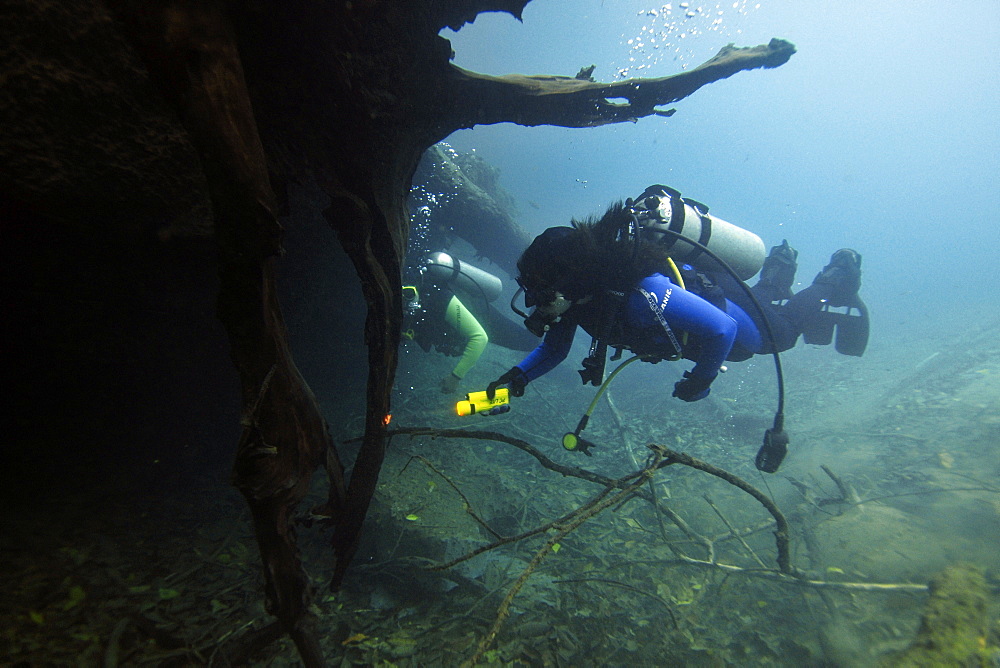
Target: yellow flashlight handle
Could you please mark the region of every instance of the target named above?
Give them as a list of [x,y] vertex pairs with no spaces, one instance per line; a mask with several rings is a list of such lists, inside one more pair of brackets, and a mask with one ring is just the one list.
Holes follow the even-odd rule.
[[508,388],[497,388],[494,396],[491,401],[487,396],[487,391],[483,391],[468,393],[465,400],[459,401],[456,405],[456,411],[459,416],[465,416],[489,410],[495,407],[509,403],[509,392]]

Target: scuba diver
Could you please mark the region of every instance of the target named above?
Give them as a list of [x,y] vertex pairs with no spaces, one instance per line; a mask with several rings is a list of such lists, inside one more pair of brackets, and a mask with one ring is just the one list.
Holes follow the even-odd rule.
[[[792,349],[801,334],[807,343],[829,344],[836,333],[836,349],[843,354],[860,356],[867,345],[869,326],[867,309],[858,294],[861,282],[861,256],[851,248],[838,250],[810,286],[794,294],[791,289],[797,266],[797,252],[785,241],[764,257],[764,244],[756,235],[708,214],[708,208],[660,184],[649,188],[635,201],[613,204],[601,218],[572,222],[572,227],[552,227],[537,236],[518,261],[518,282],[531,315],[511,304],[533,334],[545,338],[527,357],[487,387],[490,399],[498,386],[506,386],[511,396],[523,396],[525,386],[566,359],[579,326],[594,339],[580,374],[584,383],[602,384],[607,347],[616,349],[614,360],[626,349],[644,361],[688,359],[695,363],[675,385],[671,395],[689,403],[706,398],[725,361],[743,361],[756,354],[767,354]],[[752,289],[742,282],[759,272],[761,277]],[[830,310],[847,306],[847,313]]]
[[404,303],[404,339],[415,340],[426,353],[432,348],[445,355],[462,357],[452,371],[439,382],[440,391],[445,394],[455,393],[462,378],[474,366],[485,349],[489,339],[481,324],[452,292],[435,286],[422,292],[415,285],[407,285],[402,287]]
[[429,253],[416,268],[407,272],[409,280],[402,288],[404,312],[403,339],[415,341],[425,353],[433,349],[446,355],[460,358],[451,372],[440,381],[439,387],[442,394],[455,394],[460,382],[480,358],[491,338],[498,344],[515,350],[528,351],[535,347],[536,341],[530,334],[488,304],[500,295],[503,285],[498,277],[442,252]]

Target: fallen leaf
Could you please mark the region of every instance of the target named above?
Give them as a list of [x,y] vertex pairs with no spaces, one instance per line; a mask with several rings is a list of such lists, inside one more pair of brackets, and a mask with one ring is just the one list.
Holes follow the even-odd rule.
[[170,600],[180,596],[180,591],[175,589],[167,588],[159,588],[159,598],[162,600]]
[[62,610],[69,610],[77,606],[86,598],[86,594],[82,587],[76,585],[71,587],[68,593],[68,599],[63,603]]

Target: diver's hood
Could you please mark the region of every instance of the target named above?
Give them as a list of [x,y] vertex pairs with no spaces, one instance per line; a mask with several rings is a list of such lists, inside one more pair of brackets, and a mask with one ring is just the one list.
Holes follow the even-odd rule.
[[567,272],[571,267],[573,254],[571,250],[574,228],[562,226],[549,228],[535,238],[519,259],[517,265],[520,276],[519,284],[525,289],[527,306],[547,301],[532,293],[536,291],[561,288],[560,282],[565,280]]
[[[570,243],[574,228],[562,226],[549,228],[535,238],[519,259],[517,264],[520,275],[516,278],[520,289],[511,302],[511,308],[524,319],[526,327],[537,336],[542,336],[556,320],[572,306],[573,301],[562,292],[571,286],[562,285],[566,280],[571,261]],[[524,293],[525,307],[533,309],[530,315],[520,310],[515,303],[520,292]]]

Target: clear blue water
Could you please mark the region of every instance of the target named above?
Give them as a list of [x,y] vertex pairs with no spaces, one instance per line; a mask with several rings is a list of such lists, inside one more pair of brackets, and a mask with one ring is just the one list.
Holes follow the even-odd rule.
[[[662,182],[711,207],[713,215],[752,230],[770,247],[786,239],[799,250],[799,288],[807,285],[835,250],[850,246],[863,254],[863,295],[874,317],[869,350],[861,359],[802,345],[784,355],[792,451],[780,475],[764,476],[750,469],[762,430],[773,410],[774,380],[770,359],[739,364],[715,384],[711,401],[682,406],[664,397],[685,364],[635,365],[611,391],[626,408],[624,425],[601,407],[587,431],[611,445],[622,439],[666,443],[745,475],[794,515],[795,562],[826,578],[885,583],[926,582],[944,567],[967,559],[982,569],[996,592],[1000,510],[993,481],[1000,472],[996,446],[1000,421],[1000,369],[997,365],[1000,186],[1000,62],[991,51],[1000,31],[1000,4],[990,0],[963,3],[768,1],[666,5],[616,0],[538,1],[528,4],[521,23],[506,13],[485,14],[458,32],[446,31],[459,66],[482,73],[572,75],[594,63],[597,81],[666,76],[700,65],[728,43],[750,47],[779,37],[795,43],[798,52],[779,69],[746,71],[708,86],[674,105],[676,115],[588,129],[494,125],[460,131],[447,140],[458,152],[474,152],[501,170],[501,184],[519,205],[518,222],[533,233],[605,210],[607,205]],[[744,599],[741,586],[708,599],[740,618],[744,627],[794,636],[813,649],[808,660],[786,647],[774,649],[775,665],[869,665],[906,645],[915,630],[923,599],[825,597],[825,606],[783,609],[781,588]],[[594,396],[574,373],[589,341],[580,336],[564,365],[532,383],[529,396],[489,426],[506,433],[554,434],[541,448],[554,457],[566,456],[554,443]],[[816,490],[831,486],[820,466],[829,466],[876,503],[842,512],[806,508],[792,485],[804,480]],[[491,345],[462,390],[479,389],[522,356]],[[399,378],[404,395],[447,365],[403,357]],[[613,446],[584,464],[602,471],[623,461]],[[672,506],[692,510],[703,483],[699,482]],[[703,628],[695,634],[709,648],[725,645]],[[741,663],[737,653],[705,664]],[[748,648],[746,666],[767,655]],[[608,630],[608,643],[623,642],[618,630]],[[731,436],[713,434],[720,424],[730,424]],[[998,631],[982,636],[992,648]],[[745,637],[728,648],[754,645]]]
[[678,2],[668,16],[661,3],[612,0],[538,1],[528,4],[521,23],[506,13],[485,14],[456,33],[446,29],[460,67],[491,74],[573,74],[593,63],[597,81],[612,81],[627,76],[666,76],[701,64],[727,43],[750,47],[778,36],[794,43],[799,51],[780,69],[747,71],[704,88],[676,104],[675,116],[589,129],[495,125],[456,133],[448,141],[460,151],[474,150],[502,170],[502,183],[520,203],[521,223],[534,232],[601,210],[614,199],[635,196],[650,183],[665,183],[712,207],[713,214],[757,232],[769,246],[787,238],[800,250],[800,278],[808,281],[838,247],[852,246],[864,255],[865,297],[875,313],[875,340],[883,345],[992,318],[1000,301],[991,287],[999,277],[997,216],[1000,205],[1000,63],[991,50],[1000,31],[1000,5],[990,0],[959,3],[775,1],[690,4],[696,16],[685,19]]

